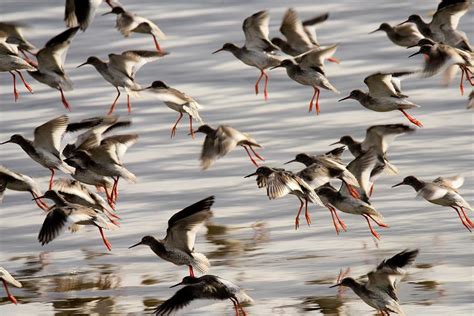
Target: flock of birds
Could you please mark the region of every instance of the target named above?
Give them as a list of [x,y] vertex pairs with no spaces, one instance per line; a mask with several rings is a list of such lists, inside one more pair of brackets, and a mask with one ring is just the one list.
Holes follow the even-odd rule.
[[[295,220],[295,229],[299,229],[299,218],[304,206],[306,223],[311,225],[308,203],[328,208],[337,234],[348,229],[336,211],[363,216],[373,237],[381,238],[371,225],[388,228],[382,215],[370,201],[376,179],[384,174],[397,174],[399,169],[388,160],[389,145],[399,136],[415,132],[415,127],[404,124],[375,125],[368,128],[364,141],[355,140],[348,134],[333,143],[344,145],[328,152],[315,155],[300,153],[287,163],[299,162],[305,166],[298,172],[258,164],[265,160],[256,151],[261,145],[248,134],[227,125],[212,126],[205,124],[199,114],[200,105],[195,99],[160,80],[143,89],[134,78],[140,67],[167,55],[157,41],[167,38],[154,22],[125,10],[117,1],[105,0],[112,10],[108,13],[117,15],[116,27],[126,37],[134,33],[151,34],[157,51],[135,50],[108,55],[108,62],[92,55],[80,66],[91,65],[118,92],[106,116],[90,118],[71,123],[65,114],[36,127],[33,141],[17,133],[1,144],[18,144],[28,156],[51,172],[48,190],[43,193],[37,183],[28,176],[0,165],[0,200],[7,189],[30,192],[37,206],[45,211],[45,218],[37,239],[43,245],[50,243],[67,229],[74,233],[84,226],[96,226],[108,251],[112,248],[103,231],[120,228],[120,219],[115,210],[119,195],[118,184],[121,177],[132,184],[137,178],[124,164],[124,154],[138,139],[138,134],[113,134],[115,130],[129,126],[131,122],[112,114],[123,88],[127,96],[128,112],[132,111],[130,97],[147,90],[180,115],[171,130],[171,138],[176,134],[177,126],[184,114],[189,116],[189,134],[194,138],[196,132],[205,134],[200,160],[203,171],[210,168],[213,164],[238,146],[243,147],[257,170],[245,178],[256,176],[257,187],[265,189],[269,199],[282,198],[290,194],[296,196],[300,203]],[[455,0],[442,0],[429,24],[416,14],[394,27],[384,22],[376,31],[384,31],[394,44],[410,48],[419,46],[419,51],[410,55],[423,54],[425,58],[422,70],[374,73],[363,79],[369,91],[355,90],[340,100],[353,99],[369,110],[380,112],[399,111],[414,125],[422,127],[422,123],[406,111],[419,107],[401,92],[400,80],[406,77],[427,77],[442,73],[445,84],[450,84],[459,68],[461,72],[460,90],[464,94],[464,80],[473,85],[472,49],[465,34],[457,28],[460,18],[470,9],[471,1]],[[257,12],[244,20],[245,45],[241,47],[228,42],[215,52],[228,51],[245,64],[259,69],[260,75],[255,85],[255,94],[259,93],[260,80],[264,79],[263,98],[268,99],[268,69],[285,68],[288,76],[299,84],[314,88],[308,111],[320,112],[320,89],[340,93],[329,80],[324,65],[325,61],[340,63],[334,55],[339,45],[319,46],[313,26],[328,19],[328,13],[302,22],[294,9],[287,9],[280,28],[284,38],[269,39],[269,11]],[[232,301],[236,315],[247,315],[240,303],[253,301],[237,285],[220,277],[206,274],[211,266],[204,254],[195,251],[194,246],[197,231],[211,216],[214,197],[210,196],[183,209],[169,218],[165,239],[159,240],[147,235],[131,248],[146,244],[159,257],[176,265],[189,267],[189,275],[178,284],[185,286],[154,310],[157,315],[168,315],[182,309],[195,300],[206,298]],[[26,70],[34,79],[59,91],[64,108],[72,110],[63,92],[72,89],[72,83],[65,70],[64,63],[69,46],[79,30],[85,31],[92,21],[101,0],[66,0],[65,21],[68,29],[51,39],[39,50],[23,36],[21,24],[0,22],[0,71],[12,74],[15,102],[19,96],[16,85],[16,74],[20,77],[26,89],[33,92],[21,72]],[[384,261],[362,279],[341,278],[335,286],[349,286],[361,299],[384,315],[394,313],[403,315],[396,292],[399,281],[418,254],[418,250],[405,250]],[[473,209],[458,191],[464,180],[461,176],[439,177],[431,181],[409,176],[393,186],[408,185],[416,191],[418,196],[434,204],[454,208],[465,228],[471,231],[474,226],[465,211]],[[11,302],[18,303],[6,285],[21,286],[5,269],[0,268],[0,277]],[[64,134],[80,132],[74,143],[62,144]],[[341,159],[346,147],[355,158],[346,166]],[[73,177],[54,179],[57,169]],[[196,129],[192,127],[193,119],[201,125]],[[196,278],[195,269],[204,275]],[[473,107],[471,92],[469,107]],[[96,187],[97,193],[89,187]]]

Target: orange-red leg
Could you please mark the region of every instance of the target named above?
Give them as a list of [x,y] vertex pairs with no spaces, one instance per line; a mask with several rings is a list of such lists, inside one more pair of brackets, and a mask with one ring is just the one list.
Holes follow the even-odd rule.
[[373,216],[367,214],[366,216],[367,216],[371,219],[380,227],[388,228],[390,226],[386,224],[378,221],[372,217]]
[[339,235],[339,228],[334,215],[335,210],[333,208],[328,206],[328,208],[330,212],[332,218],[333,224],[335,228],[336,234]]
[[195,139],[195,135],[192,125],[192,121],[193,119],[191,115],[189,115],[189,125],[190,133],[193,139]]
[[258,154],[253,148],[253,147],[249,145],[250,148],[253,153],[259,160],[264,161],[265,159]]
[[2,279],[3,284],[7,294],[8,298],[13,304],[17,304],[17,301],[15,297],[10,293],[6,282]]
[[295,219],[295,229],[296,231],[299,227],[299,219],[302,209],[304,205],[303,199],[302,201],[299,197],[300,202],[300,206]]
[[253,164],[257,167],[259,167],[259,166],[255,160],[254,160],[249,151],[247,147],[246,146],[242,146],[246,151],[248,156]]
[[419,127],[423,127],[423,126],[422,122],[416,119],[410,115],[404,110],[403,109],[399,109],[408,120],[412,123],[418,126]]
[[473,223],[468,217],[463,207],[460,207],[461,211],[464,216],[465,220],[470,226],[474,228],[474,224]]
[[232,298],[230,300],[232,301],[236,315],[237,316],[239,316],[239,311],[237,302]]
[[464,85],[463,83],[465,71],[461,66],[461,74],[460,85],[460,89],[461,95],[464,95]]
[[130,114],[132,110],[130,98],[130,95],[127,94],[127,105],[128,113]]
[[117,91],[117,95],[109,110],[110,111],[106,114],[111,115],[113,113],[117,102],[121,94],[119,89],[117,88],[119,87],[115,87]]
[[10,71],[11,76],[12,74],[13,80],[13,85],[14,91],[13,89],[14,94],[14,98],[15,102],[18,100],[19,96],[16,86],[16,77],[14,73]]
[[155,45],[156,48],[158,52],[162,52],[162,50],[157,40],[156,36],[152,35]]
[[264,98],[266,102],[268,99],[268,82],[269,78],[267,72],[266,74],[265,70],[262,70],[262,74],[263,74],[265,78],[264,87]]
[[63,88],[59,88],[59,89],[61,96],[61,100],[63,105],[67,110],[71,111],[71,108],[66,98],[65,97],[64,93],[62,89]]
[[195,274],[194,274],[192,265],[187,266],[189,267],[189,274],[191,277],[195,277]]
[[371,197],[373,193],[374,189],[374,184],[372,184],[369,192],[369,197]]
[[34,200],[38,207],[45,211],[46,211],[50,208],[49,207],[42,199],[38,199],[39,196],[36,193],[32,192],[31,191],[32,197],[33,195]]
[[471,232],[471,228],[469,224],[465,222],[465,221],[461,215],[458,209],[454,207],[453,208],[457,213],[459,217],[460,218],[463,225]]
[[21,72],[17,71],[16,71],[20,77],[20,78],[22,81],[26,89],[31,93],[33,93],[33,91],[31,87],[26,81],[23,76]]
[[261,69],[261,73],[256,82],[255,87],[255,94],[258,95],[259,91],[259,83],[263,77],[264,75],[263,69],[262,71]]
[[49,182],[49,190],[52,190],[54,177],[55,173],[55,170],[51,168],[52,169],[48,169],[51,171],[51,176]]
[[340,60],[334,57],[331,57],[326,59],[330,62],[331,62],[335,63],[340,64]]
[[308,206],[308,201],[309,200],[305,199],[305,218],[308,225],[309,227],[311,223],[310,213],[309,215]]
[[178,123],[179,123],[183,116],[183,113],[180,112],[179,116],[171,131],[171,138],[172,138],[176,135],[176,131]]
[[103,231],[102,227],[98,227],[100,233],[104,244],[106,246],[109,251],[111,251],[111,245],[105,236],[105,235]]
[[319,101],[320,93],[320,89],[316,87],[314,87],[315,92],[314,93],[313,98],[316,97],[316,105],[315,103],[316,110],[316,114],[319,115],[320,113]]
[[367,222],[370,230],[373,236],[378,240],[380,240],[380,235],[375,231],[373,229],[368,216],[364,214],[365,215],[363,215]]
[[106,185],[103,186],[107,199],[107,201],[110,207],[114,210],[115,210],[115,205],[112,195],[110,195],[106,186]]
[[360,199],[360,195],[358,191],[351,185],[349,184],[345,181],[343,181],[352,197],[357,198],[355,199]]

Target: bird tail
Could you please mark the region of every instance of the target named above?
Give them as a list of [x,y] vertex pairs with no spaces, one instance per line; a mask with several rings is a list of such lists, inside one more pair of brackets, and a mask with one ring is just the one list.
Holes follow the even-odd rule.
[[330,90],[338,94],[341,93],[328,81],[330,80],[324,80],[321,85],[324,88],[328,90]]
[[126,169],[127,168],[122,167],[120,171],[120,177],[124,178],[125,179],[130,183],[136,183],[137,178],[136,177],[135,175]]
[[73,174],[75,172],[75,168],[74,168],[70,166],[65,163],[61,163],[58,168],[62,171],[67,174]]
[[208,271],[210,267],[210,263],[207,257],[203,254],[195,252],[196,253],[192,253],[193,259],[192,266],[199,271],[204,274],[206,274]]
[[235,294],[236,298],[238,299],[239,303],[253,303],[254,301],[251,297],[246,294],[242,289],[239,293]]

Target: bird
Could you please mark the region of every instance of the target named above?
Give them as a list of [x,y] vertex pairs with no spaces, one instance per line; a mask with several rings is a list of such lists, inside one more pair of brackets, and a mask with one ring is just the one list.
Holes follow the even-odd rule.
[[397,174],[398,170],[395,166],[390,163],[387,157],[387,152],[389,147],[397,137],[406,134],[415,132],[415,129],[405,124],[386,124],[384,125],[374,125],[367,128],[365,137],[362,142],[357,141],[349,135],[342,136],[340,140],[330,145],[342,144],[347,146],[352,155],[356,158],[360,155],[372,148],[373,148],[376,154],[382,157],[383,161],[385,164],[386,169],[392,173]]
[[298,162],[304,164],[307,168],[299,172],[312,180],[311,181],[311,187],[316,188],[328,182],[333,178],[338,178],[346,185],[351,195],[358,199],[360,196],[358,192],[355,188],[359,188],[359,183],[355,177],[344,165],[338,156],[335,158],[328,154],[312,156],[305,153],[301,153],[296,155],[294,159],[284,163],[287,164],[294,162]]
[[157,25],[148,19],[137,15],[131,12],[125,10],[122,6],[115,4],[108,3],[113,9],[109,12],[102,14],[104,15],[113,14],[117,14],[116,23],[116,27],[123,36],[126,37],[130,36],[132,32],[133,33],[150,34],[153,38],[155,46],[157,51],[161,53],[163,52],[158,42],[158,39],[166,39],[166,36]]
[[[15,172],[9,169],[4,166],[0,165],[0,203],[2,202],[5,192],[7,189],[15,191],[30,192],[34,199],[42,195],[38,185],[32,178],[26,175]],[[46,211],[49,207],[44,201],[40,200],[35,200],[37,206]]]
[[[82,31],[84,31],[89,27],[93,20],[97,9],[103,1],[101,0],[66,0],[65,5],[65,11],[64,20],[67,27],[74,27],[79,26]],[[105,1],[111,6],[110,0]]]
[[313,87],[314,92],[309,104],[308,112],[312,112],[313,103],[315,100],[315,108],[316,114],[320,113],[319,103],[320,89],[321,88],[332,91],[336,93],[340,93],[329,81],[324,70],[324,60],[329,58],[333,55],[337,48],[337,45],[333,45],[322,49],[317,48],[296,57],[294,60],[288,59],[283,60],[280,64],[271,68],[272,69],[281,67],[285,68],[288,76],[299,84]]
[[13,79],[13,90],[15,103],[19,97],[16,86],[16,77],[15,72],[19,75],[26,89],[31,93],[33,93],[33,89],[29,85],[24,78],[20,70],[25,70],[32,71],[36,70],[32,63],[26,59],[22,58],[18,55],[19,49],[16,44],[11,44],[7,42],[8,38],[8,34],[2,31],[1,30],[1,22],[0,25],[0,72],[8,72],[12,75]]
[[3,33],[7,35],[6,42],[11,44],[18,45],[18,50],[22,53],[27,61],[30,61],[26,53],[27,52],[34,55],[37,48],[24,37],[23,31],[26,27],[26,25],[20,23],[14,22],[0,22],[0,33]]
[[[342,189],[338,191],[328,183],[316,189],[316,192],[328,209],[333,209],[332,213],[337,214],[335,208],[345,213],[363,216],[367,222],[372,235],[377,239],[380,239],[380,235],[373,229],[370,220],[374,221],[378,226],[386,228],[388,225],[384,223],[384,219],[381,213],[376,210],[373,206],[363,200],[357,199],[348,194],[344,193]],[[338,228],[333,216],[333,222],[338,234]],[[345,229],[345,225],[341,225],[343,229]]]
[[266,191],[267,195],[270,200],[284,197],[289,194],[295,195],[301,203],[295,219],[295,229],[299,229],[299,217],[303,207],[305,204],[305,217],[308,227],[311,223],[311,220],[308,209],[308,202],[314,203],[323,206],[323,204],[318,196],[310,185],[294,173],[278,168],[273,168],[266,166],[259,166],[255,172],[245,176],[244,178],[248,178],[253,176],[257,176],[256,180],[258,188],[266,187]]
[[9,291],[7,283],[8,284],[10,284],[18,288],[21,288],[22,286],[21,282],[17,281],[5,268],[1,267],[0,268],[0,278],[3,284],[7,294],[8,299],[12,302],[12,303],[17,304],[17,300],[16,299]]
[[68,202],[64,197],[54,190],[47,190],[41,198],[51,199],[55,203],[49,210],[38,235],[38,240],[43,246],[49,243],[56,238],[67,228],[75,232],[79,226],[88,225],[94,226],[98,228],[104,244],[109,251],[111,251],[111,245],[105,236],[103,231],[104,229],[113,230],[117,228],[117,226],[102,216],[101,213],[94,209],[78,204]]
[[464,87],[463,82],[465,77],[468,82],[472,85],[474,85],[472,78],[473,74],[470,68],[474,66],[472,58],[472,54],[463,50],[452,47],[448,45],[436,43],[428,39],[422,39],[414,46],[420,46],[419,51],[412,54],[409,57],[421,54],[425,56],[424,66],[422,72],[423,76],[430,77],[443,72],[443,83],[446,85],[450,85],[455,76],[459,67],[461,70],[460,91],[462,96],[464,93]]
[[115,108],[116,103],[121,94],[118,87],[122,87],[126,90],[128,112],[131,113],[131,108],[130,95],[137,95],[137,91],[141,90],[141,86],[135,81],[135,75],[142,66],[149,62],[154,61],[168,54],[165,52],[158,52],[142,50],[132,50],[123,52],[120,54],[108,54],[109,59],[108,61],[104,61],[95,56],[88,57],[88,59],[83,63],[77,66],[77,68],[87,65],[92,65],[101,75],[104,79],[116,88],[117,95],[109,110],[108,115],[112,114]]
[[255,92],[258,96],[259,90],[259,83],[263,77],[265,77],[264,88],[264,99],[268,101],[268,83],[269,77],[265,70],[271,67],[277,66],[281,63],[282,57],[271,53],[274,51],[278,51],[278,47],[273,44],[268,38],[269,32],[269,13],[265,10],[253,14],[245,19],[242,26],[245,36],[245,46],[239,47],[232,43],[226,43],[219,49],[213,52],[213,54],[223,51],[231,52],[235,57],[248,66],[254,67],[260,70],[260,75],[255,84]]
[[79,29],[79,27],[74,27],[66,30],[49,40],[42,49],[39,50],[36,55],[38,64],[37,66],[37,70],[29,71],[28,72],[34,79],[40,82],[60,91],[62,103],[67,110],[71,111],[71,107],[65,97],[64,91],[68,91],[73,89],[73,84],[69,77],[66,73],[64,68],[64,64],[69,47],[73,38]]
[[[123,158],[128,148],[137,142],[138,138],[138,134],[130,134],[128,135],[116,135],[108,137],[101,141],[100,145],[86,151],[84,150],[78,150],[70,157],[64,160],[68,165],[73,166],[75,165],[82,169],[88,170],[95,174],[108,177],[112,177],[114,180],[112,191],[109,195],[109,200],[115,201],[118,194],[118,183],[120,178],[124,178],[131,183],[136,183],[136,176],[127,169],[123,163]],[[107,190],[106,185],[103,189]]]
[[201,299],[210,300],[231,300],[234,306],[236,316],[243,315],[247,315],[240,303],[250,303],[254,301],[238,286],[232,282],[214,275],[204,275],[200,277],[185,276],[181,282],[175,285],[171,286],[171,288],[183,285],[173,296],[158,306],[154,311],[155,315],[159,316],[163,316],[181,312],[186,308],[191,308],[193,301]]
[[385,112],[397,110],[401,112],[409,121],[419,127],[423,127],[422,123],[407,113],[406,110],[419,107],[419,106],[408,100],[406,95],[402,94],[399,79],[400,77],[411,74],[413,72],[398,72],[394,73],[382,72],[378,72],[365,77],[364,82],[369,87],[369,92],[364,92],[361,90],[353,90],[348,96],[341,99],[338,101],[340,102],[347,99],[356,99],[361,105],[370,110],[378,112]]
[[60,153],[60,144],[64,134],[67,132],[69,119],[65,114],[61,116],[53,119],[35,128],[34,133],[34,140],[32,141],[19,134],[12,135],[9,140],[0,143],[0,145],[11,143],[17,144],[35,161],[52,172],[49,183],[49,188],[51,189],[53,182],[55,171],[59,169],[67,173],[73,173],[70,167],[63,163]]
[[203,170],[208,169],[217,159],[226,155],[237,146],[241,146],[246,150],[247,154],[254,165],[258,167],[257,163],[250,153],[249,148],[259,160],[263,161],[264,159],[252,148],[255,147],[261,148],[262,146],[258,143],[247,133],[243,133],[228,125],[220,125],[215,129],[205,123],[199,127],[195,132],[198,133],[202,133],[206,134],[201,153],[201,165]]
[[130,249],[140,245],[148,245],[154,253],[162,259],[170,262],[178,266],[185,265],[189,266],[189,273],[191,277],[195,277],[194,268],[204,274],[209,270],[210,265],[209,261],[205,255],[194,250],[194,245],[197,232],[204,222],[210,218],[213,214],[211,208],[214,202],[214,196],[210,196],[193,204],[174,214],[169,220],[165,239],[159,240],[151,236],[144,236],[141,241],[129,247]]
[[76,180],[70,179],[57,179],[53,181],[53,185],[52,189],[61,195],[66,201],[70,203],[82,205],[93,209],[102,213],[109,221],[118,226],[120,224],[115,220],[121,218],[109,210],[105,201],[101,196],[91,191],[87,187]]
[[178,123],[179,123],[185,113],[189,116],[189,134],[194,138],[195,137],[192,122],[193,119],[203,125],[203,121],[199,113],[201,106],[197,101],[188,95],[178,90],[167,85],[165,82],[157,80],[142,90],[151,92],[153,96],[165,103],[169,108],[179,113],[179,117],[171,130],[171,138],[175,137]]
[[[450,207],[454,209],[458,215],[463,225],[470,231],[474,226],[473,222],[468,217],[464,209],[474,210],[466,200],[459,194],[458,190],[464,182],[463,178],[459,176],[453,177],[439,177],[432,181],[423,181],[414,176],[407,176],[399,183],[392,186],[393,187],[404,185],[410,185],[417,193],[417,197],[420,197],[433,204]],[[463,214],[459,213],[459,209]]]
[[285,53],[292,56],[297,56],[315,48],[320,47],[316,37],[316,33],[314,29],[314,25],[320,24],[328,19],[330,13],[325,13],[304,21],[301,21],[295,9],[289,8],[285,13],[280,27],[280,31],[284,36],[286,40],[282,39],[278,37],[272,38],[271,42],[278,47]]
[[349,277],[343,279],[337,284],[330,288],[341,286],[350,287],[365,303],[374,308],[384,316],[389,316],[390,312],[400,315],[405,315],[400,305],[397,293],[398,285],[401,279],[406,273],[405,268],[412,264],[419,252],[419,249],[411,250],[406,249],[390,258],[382,261],[377,268],[361,278],[357,280]]
[[455,45],[456,43],[451,41],[451,37],[452,31],[457,29],[460,20],[465,13],[469,10],[472,0],[455,1],[449,0],[443,0],[439,5],[432,19],[429,23],[425,22],[419,15],[414,14],[410,15],[408,19],[399,25],[410,22],[415,24],[422,35],[437,42],[444,42],[449,45]]
[[392,26],[387,23],[382,23],[379,28],[369,33],[370,34],[374,33],[378,31],[384,31],[389,39],[395,44],[399,46],[406,47],[410,47],[408,46],[415,45],[420,40],[424,38],[424,37],[418,30],[415,24],[411,23],[407,23],[405,24]]

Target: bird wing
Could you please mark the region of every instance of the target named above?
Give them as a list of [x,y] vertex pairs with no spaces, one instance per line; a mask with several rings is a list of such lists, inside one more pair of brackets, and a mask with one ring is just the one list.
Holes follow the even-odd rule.
[[225,130],[219,125],[215,133],[206,135],[203,145],[201,153],[201,160],[203,168],[206,169],[217,159],[224,156],[237,146],[237,141],[233,138],[226,134]]
[[68,125],[69,119],[65,114],[59,117],[49,121],[38,127],[34,131],[34,145],[40,147],[52,153],[59,158],[59,151],[62,138],[66,131]]
[[64,76],[64,62],[72,39],[79,29],[79,27],[73,27],[75,28],[70,28],[49,40],[46,44],[37,54],[38,65],[38,69],[42,72],[46,72],[51,71]]
[[267,195],[270,199],[274,199],[283,197],[290,193],[290,192],[295,191],[303,192],[301,187],[297,180],[293,177],[288,172],[282,171],[276,171],[269,175],[266,179]]
[[165,239],[165,247],[177,248],[188,253],[193,253],[195,241],[197,231],[204,222],[212,216],[211,206],[214,204],[214,196],[210,196],[191,205],[176,213],[169,219],[167,233]]
[[306,51],[310,49],[313,45],[310,38],[304,29],[303,24],[299,18],[297,13],[294,9],[290,8],[286,12],[283,18],[282,23],[280,27],[280,31],[285,37],[289,45],[294,48],[302,48],[302,51]]
[[91,150],[91,154],[94,160],[96,152],[101,152],[106,154],[113,161],[118,164],[122,164],[123,158],[126,152],[131,146],[137,142],[138,138],[138,134],[130,134],[128,135],[116,135],[108,137],[101,141],[101,145],[95,149]]
[[125,51],[119,55],[115,54],[109,54],[109,66],[121,72],[131,79],[133,79],[136,74],[141,67],[147,63],[156,60],[161,57],[168,53],[161,52],[141,50],[132,50],[130,51]]
[[369,95],[375,97],[400,97],[400,94],[392,81],[392,73],[383,73],[379,72],[368,76],[364,79],[364,83],[368,86],[369,90]]
[[46,216],[38,236],[38,241],[43,245],[49,243],[59,235],[66,229],[66,224],[68,221],[68,216],[65,211],[61,208],[57,207],[53,207]]
[[415,129],[407,125],[403,124],[388,124],[386,125],[376,125],[369,127],[366,131],[366,136],[362,144],[362,150],[367,150],[372,147],[375,147],[381,154],[385,153],[392,142],[399,136],[403,134],[416,131]]
[[457,3],[447,5],[438,9],[434,15],[431,24],[430,22],[430,27],[434,27],[435,29],[439,29],[443,25],[447,25],[450,29],[456,30],[458,26],[460,20],[463,15],[468,11],[472,1],[464,1]]
[[444,186],[448,187],[455,190],[459,189],[464,183],[464,177],[459,175],[454,175],[456,176],[444,177],[439,177],[434,180],[433,183]]
[[448,193],[449,189],[444,186],[438,185],[440,184],[430,183],[426,183],[417,193],[417,198],[423,198],[429,201],[436,200],[442,198]]
[[173,315],[190,304],[194,300],[199,298],[198,294],[204,294],[206,287],[204,281],[199,283],[187,285],[179,290],[170,298],[157,307],[154,311],[154,315],[158,316]]
[[275,45],[271,43],[268,37],[269,33],[269,14],[266,10],[264,11],[260,11],[250,16],[245,19],[242,26],[245,36],[245,47],[250,50],[264,51],[268,52],[273,51],[279,49]]
[[303,25],[305,33],[306,33],[313,45],[319,46],[319,44],[317,40],[316,30],[315,25],[323,22],[327,20],[329,16],[329,13],[325,13],[310,19],[303,21]]
[[[356,178],[359,183],[361,189],[364,196],[367,197],[369,193],[371,184],[370,181],[371,171],[375,168],[377,161],[377,155],[375,151],[371,147],[371,149],[364,153],[360,155],[348,164],[347,168]],[[343,187],[347,187],[344,184]]]
[[77,26],[78,23],[75,12],[75,0],[66,0],[65,5],[65,12],[64,21],[66,22],[66,26],[69,27],[73,27]]
[[320,67],[320,68],[324,66],[324,61],[334,55],[337,49],[338,45],[339,44],[335,44],[324,48],[315,48],[307,52],[295,57],[295,59],[301,67],[308,67],[306,68],[315,67]]
[[16,287],[21,288],[22,286],[22,284],[13,277],[5,268],[1,267],[0,268],[0,279],[1,279],[10,284]]
[[416,249],[414,250],[405,250],[386,260],[384,260],[379,264],[375,270],[367,274],[368,278],[367,289],[376,288],[386,292],[392,298],[398,302],[398,298],[396,292],[397,286],[400,280],[407,271],[403,269],[413,263],[419,251]]

